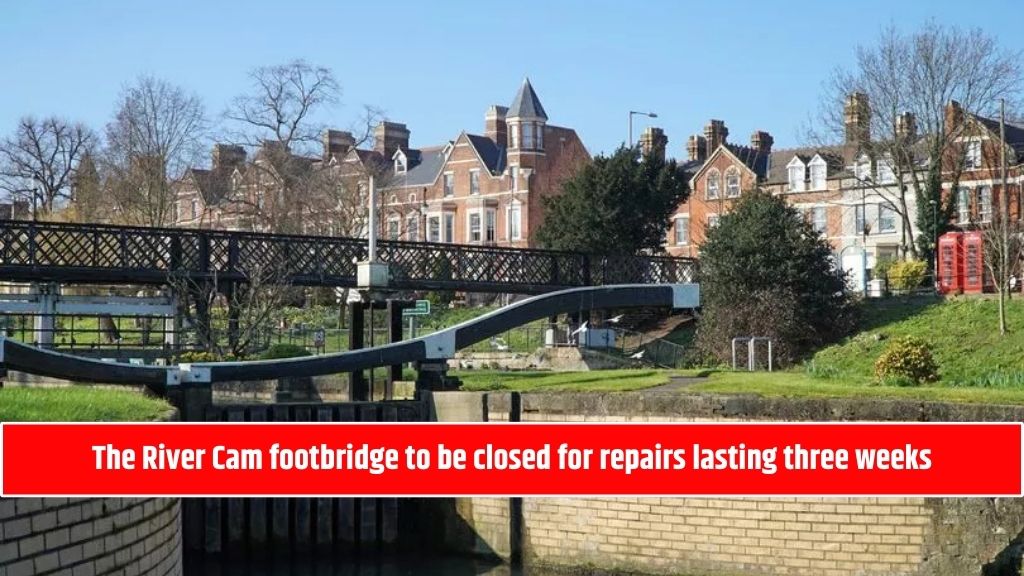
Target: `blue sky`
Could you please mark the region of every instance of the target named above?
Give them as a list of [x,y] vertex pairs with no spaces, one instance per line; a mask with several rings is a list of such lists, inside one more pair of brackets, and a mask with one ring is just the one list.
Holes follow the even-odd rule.
[[390,119],[408,124],[414,146],[430,145],[455,137],[461,129],[482,132],[484,111],[491,104],[509,104],[523,77],[529,75],[553,123],[576,128],[591,152],[609,151],[626,139],[628,110],[653,110],[669,138],[670,155],[683,156],[686,138],[712,117],[725,120],[734,141],[744,142],[755,128],[773,133],[777,147],[801,144],[801,128],[817,107],[821,86],[834,66],[850,64],[857,44],[869,43],[886,24],[912,28],[928,20],[983,27],[1009,49],[1024,49],[1019,3],[1015,0],[970,2],[938,0],[896,1],[890,0],[771,2],[553,0],[510,2],[464,1],[292,2],[252,0],[232,2],[96,0],[92,2],[0,0],[0,134],[8,134],[22,114],[61,115],[101,128],[109,117],[122,84],[145,72],[184,86],[201,96],[212,116],[220,113],[232,97],[244,89],[249,68],[301,58],[333,69],[343,88],[342,103],[322,115],[320,121],[341,127],[349,126],[365,103],[382,108]]

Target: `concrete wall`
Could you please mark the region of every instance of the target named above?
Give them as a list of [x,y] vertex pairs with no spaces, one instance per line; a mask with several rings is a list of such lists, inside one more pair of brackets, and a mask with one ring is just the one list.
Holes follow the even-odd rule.
[[105,498],[20,498],[16,499],[0,499],[0,576],[44,575],[138,575],[173,576],[182,574],[182,555],[179,500],[162,498],[137,499]]
[[[648,573],[690,573],[724,576],[737,573],[855,576],[930,575],[1019,574],[1024,527],[1024,501],[1018,499],[867,498],[523,498],[522,503],[522,556],[527,564],[573,566]],[[950,405],[916,402],[796,400],[641,392],[616,394],[522,394],[520,418],[524,421],[663,422],[782,420],[979,421],[1024,421],[1024,407]],[[478,528],[470,547],[465,539],[449,543],[477,553],[488,550],[506,559],[512,554],[514,499],[457,499],[454,511],[466,525]],[[513,404],[508,393],[462,393],[434,393],[434,415],[441,421],[508,421]]]

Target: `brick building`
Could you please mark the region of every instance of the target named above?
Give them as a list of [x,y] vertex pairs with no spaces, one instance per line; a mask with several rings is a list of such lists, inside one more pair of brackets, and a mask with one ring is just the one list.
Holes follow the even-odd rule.
[[402,240],[525,247],[534,245],[534,233],[543,221],[543,199],[559,192],[563,180],[572,174],[581,163],[589,161],[590,156],[574,130],[549,124],[547,114],[528,78],[523,83],[509,107],[494,105],[486,111],[483,135],[463,131],[450,141],[433,146],[416,149],[409,147],[409,134],[403,125],[386,124],[380,130],[376,149],[393,163],[389,184],[383,188],[383,237]]
[[[1002,190],[1001,164],[1002,160],[1000,125],[998,120],[977,115],[964,111],[958,102],[953,101],[948,104],[945,111],[947,129],[953,138],[954,144],[943,159],[943,187],[947,198],[955,189],[955,208],[951,224],[960,229],[966,230],[980,228],[991,222],[1000,205]],[[1005,122],[1008,205],[1011,221],[1021,220],[1021,186],[1024,181],[1024,125]]]
[[[899,258],[907,250],[917,217],[914,193],[908,193],[901,199],[892,164],[887,158],[870,153],[870,108],[866,96],[853,93],[845,104],[845,141],[835,145],[772,150],[772,135],[763,131],[754,131],[747,146],[728,142],[728,129],[721,120],[710,120],[702,135],[691,136],[688,142],[686,169],[692,173],[690,198],[675,213],[666,242],[666,250],[673,255],[697,257],[706,233],[743,193],[756,188],[781,197],[803,212],[808,221],[831,243],[838,259],[850,275],[853,287],[861,286],[865,264],[869,274],[878,260]],[[913,131],[913,118],[904,116],[904,130]]]
[[[575,130],[549,124],[547,114],[529,80],[524,80],[510,107],[492,105],[486,113],[483,135],[461,131],[454,139],[432,146],[417,148],[410,147],[410,131],[405,124],[387,121],[375,126],[372,149],[360,149],[351,133],[335,130],[325,131],[321,157],[293,156],[293,161],[312,175],[306,180],[311,184],[301,198],[284,199],[300,207],[302,232],[338,235],[364,235],[368,175],[375,175],[380,205],[380,237],[391,239],[525,247],[533,245],[532,236],[543,220],[543,198],[559,192],[561,182],[590,157]],[[177,185],[175,222],[179,225],[233,229],[267,229],[260,217],[271,212],[276,190],[273,170],[260,169],[263,147],[249,162],[242,147],[219,144],[214,147],[210,169],[192,168]]]

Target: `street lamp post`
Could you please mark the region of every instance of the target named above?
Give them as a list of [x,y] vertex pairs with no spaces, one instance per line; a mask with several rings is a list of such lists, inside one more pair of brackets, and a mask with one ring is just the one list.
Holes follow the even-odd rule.
[[932,235],[933,245],[932,255],[933,259],[933,282],[936,287],[938,287],[938,239],[939,233],[937,225],[937,202],[935,198],[928,200],[932,207],[933,225]]
[[634,115],[645,116],[651,118],[658,118],[657,114],[653,112],[647,112],[629,111],[629,119],[628,144],[631,148],[633,145],[633,119]]

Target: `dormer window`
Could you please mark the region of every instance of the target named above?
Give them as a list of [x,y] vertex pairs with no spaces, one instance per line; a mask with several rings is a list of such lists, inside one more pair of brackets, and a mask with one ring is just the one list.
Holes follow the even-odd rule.
[[720,189],[721,181],[720,174],[716,169],[709,172],[706,181],[706,199],[713,200],[720,198]]
[[869,157],[865,154],[860,156],[857,160],[854,167],[854,174],[856,179],[861,182],[866,182],[871,180],[871,162]]
[[819,156],[817,156],[809,163],[810,173],[810,186],[811,190],[822,190],[826,188],[827,168],[827,164],[824,159]]
[[895,182],[895,177],[892,160],[892,156],[889,154],[885,154],[883,158],[877,162],[877,166],[876,168],[878,181],[882,184],[891,184]]
[[397,173],[406,173],[407,169],[407,159],[405,155],[402,150],[398,150],[393,157],[394,161],[394,171]]
[[801,192],[805,190],[806,169],[804,163],[798,157],[794,157],[787,166],[788,184],[789,191],[794,192]]

